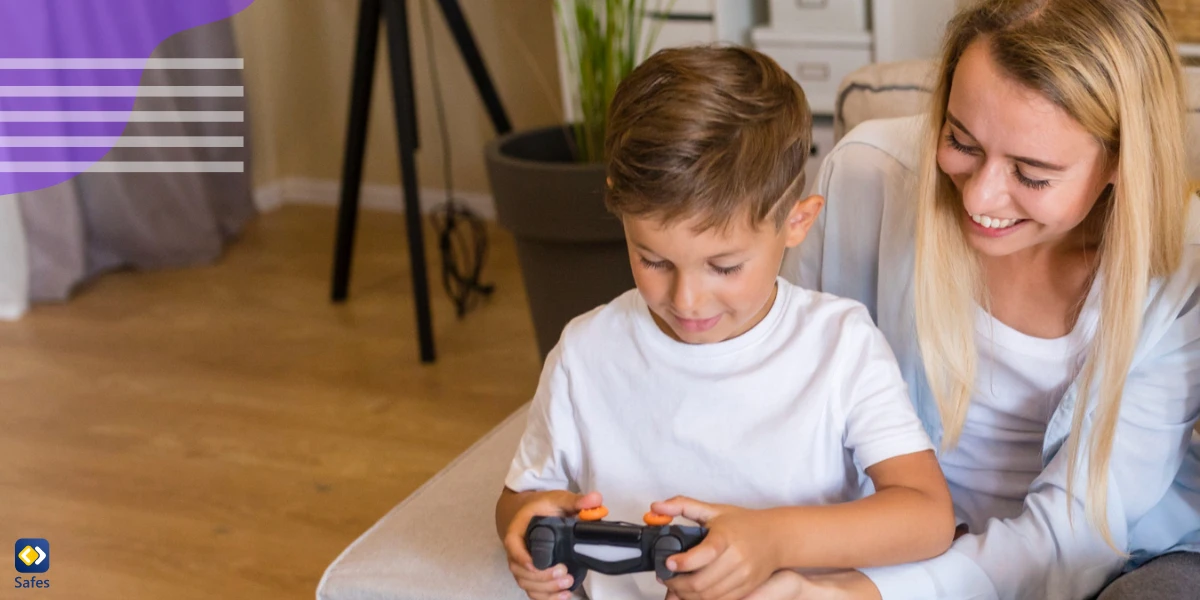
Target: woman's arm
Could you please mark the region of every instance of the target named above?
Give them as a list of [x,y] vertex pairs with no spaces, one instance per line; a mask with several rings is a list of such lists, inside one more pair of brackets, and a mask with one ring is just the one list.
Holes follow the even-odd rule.
[[[1015,518],[989,521],[986,530],[960,538],[943,557],[911,565],[865,571],[886,598],[963,598],[1086,597],[1096,592],[1126,562],[1091,526],[1086,515],[1086,463],[1081,466],[1073,497],[1066,494],[1068,454],[1063,448],[1054,457],[1032,485],[1022,513]],[[1200,275],[1200,248],[1191,246],[1182,269],[1153,294],[1144,331],[1145,344],[1141,347],[1127,381],[1110,462],[1108,493],[1108,520],[1116,547],[1129,550],[1129,525],[1149,516],[1173,483],[1186,453],[1194,424],[1200,414]],[[1091,436],[1090,419],[1083,430],[1071,435]],[[1188,525],[1180,521],[1178,535],[1185,535]]]
[[784,567],[810,567],[851,568],[903,563],[930,558],[941,554],[950,547],[955,525],[949,492],[933,451],[925,451],[888,459],[866,469],[876,488],[876,493],[859,500],[836,505],[780,508],[762,512],[771,530],[776,531],[778,564]]

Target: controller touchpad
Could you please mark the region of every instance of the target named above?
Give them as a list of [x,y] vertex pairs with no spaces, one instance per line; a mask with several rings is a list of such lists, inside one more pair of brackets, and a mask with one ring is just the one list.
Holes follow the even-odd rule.
[[578,555],[583,555],[604,562],[615,562],[636,559],[642,556],[641,548],[592,544],[576,544],[573,551]]
[[576,540],[603,542],[614,545],[626,545],[636,547],[640,546],[642,531],[641,527],[619,522],[580,522],[573,527]]

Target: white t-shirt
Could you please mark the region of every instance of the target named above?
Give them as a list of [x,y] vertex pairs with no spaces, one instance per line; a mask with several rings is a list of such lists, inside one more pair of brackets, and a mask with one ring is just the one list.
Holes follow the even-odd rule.
[[1096,291],[1101,287],[1094,284],[1072,331],[1066,336],[1050,339],[1032,337],[1009,327],[978,307],[976,313],[976,345],[978,353],[976,387],[958,445],[939,459],[949,484],[959,518],[975,533],[984,532],[988,518],[1013,518],[1021,514],[1031,484],[1043,470],[1042,453],[1046,427],[1059,401],[1080,372],[1098,320]]
[[[933,448],[916,416],[891,350],[861,303],[806,290],[779,279],[776,300],[763,321],[741,336],[715,344],[691,345],[672,340],[657,327],[641,295],[635,289],[571,322],[546,361],[525,431],[505,482],[514,491],[559,489],[600,492],[610,513],[607,519],[640,523],[651,502],[683,494],[699,500],[753,508],[836,503],[859,498],[872,489],[861,470],[889,458]],[[660,600],[666,592],[651,573],[611,577],[589,572],[585,584],[592,600],[645,598]]]

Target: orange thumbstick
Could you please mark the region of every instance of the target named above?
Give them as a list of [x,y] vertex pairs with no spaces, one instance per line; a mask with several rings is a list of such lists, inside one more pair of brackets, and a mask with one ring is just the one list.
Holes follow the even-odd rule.
[[657,513],[652,511],[644,514],[644,519],[645,524],[653,526],[663,526],[668,525],[673,521],[673,517]]
[[597,521],[606,517],[609,513],[608,509],[603,506],[598,506],[600,507],[585,509],[581,510],[578,515],[579,519],[583,521]]

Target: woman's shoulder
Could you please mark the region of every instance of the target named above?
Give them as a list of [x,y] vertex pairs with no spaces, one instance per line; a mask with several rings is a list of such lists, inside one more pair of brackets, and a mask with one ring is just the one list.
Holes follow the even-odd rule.
[[[926,131],[927,116],[915,116],[865,121],[846,135],[826,158],[818,177],[816,191],[827,199],[819,224],[797,251],[789,253],[784,273],[806,286],[863,302],[875,317],[880,303],[901,299],[902,295],[895,287],[907,281],[912,271],[914,233],[916,228],[915,189],[921,142]],[[885,293],[898,293],[889,299],[880,296]]]

